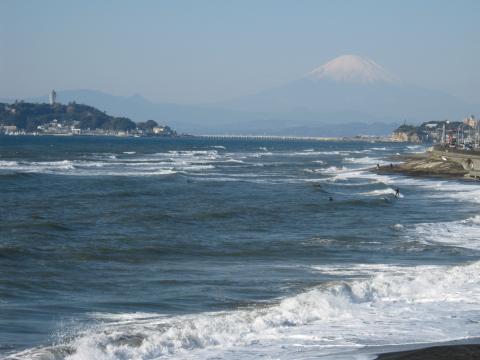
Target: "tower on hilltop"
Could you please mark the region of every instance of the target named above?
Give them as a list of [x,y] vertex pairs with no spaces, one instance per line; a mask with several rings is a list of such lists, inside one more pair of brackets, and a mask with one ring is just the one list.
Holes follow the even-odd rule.
[[52,90],[50,94],[49,95],[49,101],[50,105],[54,105],[56,102],[56,94],[55,90]]

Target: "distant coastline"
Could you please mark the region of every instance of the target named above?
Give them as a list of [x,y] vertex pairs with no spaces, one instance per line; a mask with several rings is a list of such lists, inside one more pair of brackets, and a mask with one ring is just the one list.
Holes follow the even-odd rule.
[[355,136],[333,137],[321,137],[293,136],[271,135],[228,135],[202,134],[200,135],[183,133],[170,136],[164,135],[140,135],[133,132],[98,131],[87,131],[80,133],[39,133],[30,133],[22,131],[10,132],[3,132],[0,127],[0,136],[43,136],[66,137],[92,136],[126,138],[130,137],[143,138],[190,138],[225,141],[247,140],[258,141],[296,141],[319,142],[360,142],[381,143],[398,142],[387,136]]

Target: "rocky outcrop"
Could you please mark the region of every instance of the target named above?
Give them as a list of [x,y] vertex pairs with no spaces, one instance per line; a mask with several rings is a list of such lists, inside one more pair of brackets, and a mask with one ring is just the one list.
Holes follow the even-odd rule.
[[397,131],[393,133],[392,138],[393,141],[404,142],[420,143],[421,142],[416,132],[409,132]]
[[460,162],[436,153],[428,152],[427,153],[413,156],[406,158],[404,162],[398,164],[383,166],[377,169],[377,173],[396,173],[414,176],[432,176],[439,177],[462,178],[469,175],[469,170],[464,168],[464,167]]

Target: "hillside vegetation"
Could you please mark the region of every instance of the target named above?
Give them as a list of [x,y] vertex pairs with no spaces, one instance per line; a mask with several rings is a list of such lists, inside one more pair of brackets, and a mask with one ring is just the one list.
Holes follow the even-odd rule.
[[120,131],[127,131],[135,129],[138,125],[127,117],[113,117],[91,106],[73,103],[67,105],[57,104],[52,105],[43,103],[39,104],[35,103],[17,102],[13,104],[4,104],[0,103],[0,126],[9,126],[13,125],[20,129],[30,132],[35,131],[37,127],[48,123],[54,120],[65,124],[69,124],[81,129],[98,129]]

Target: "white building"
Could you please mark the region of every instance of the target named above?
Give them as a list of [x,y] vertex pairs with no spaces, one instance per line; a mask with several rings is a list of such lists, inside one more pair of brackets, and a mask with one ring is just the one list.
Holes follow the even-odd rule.
[[162,134],[165,132],[165,127],[153,127],[152,132],[153,130],[153,133],[157,135]]
[[466,117],[463,121],[463,123],[467,125],[472,128],[476,128],[477,126],[477,120],[474,115],[473,115]]
[[55,90],[52,90],[50,94],[49,95],[49,101],[50,105],[54,105],[56,102],[56,94]]

